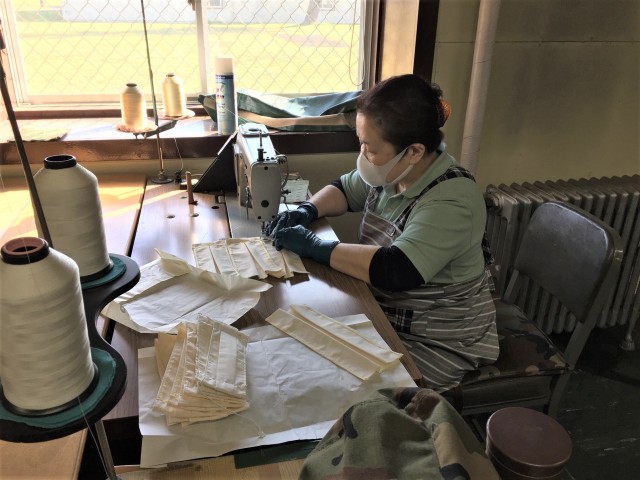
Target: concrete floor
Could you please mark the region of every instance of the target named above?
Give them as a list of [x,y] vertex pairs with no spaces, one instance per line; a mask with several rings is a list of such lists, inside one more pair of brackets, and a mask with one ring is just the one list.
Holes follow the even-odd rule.
[[[559,480],[600,480],[640,478],[640,327],[632,334],[637,350],[627,351],[620,349],[620,343],[627,331],[627,325],[603,329],[597,327],[591,334],[564,393],[557,419],[570,435],[573,445],[572,455],[564,472]],[[471,424],[481,432],[489,415],[475,417]]]
[[640,478],[640,328],[636,328],[633,334],[636,351],[624,351],[618,347],[627,330],[626,326],[604,329],[595,329],[590,336],[577,367],[569,383],[562,402],[558,420],[568,431],[573,441],[573,451],[567,470],[577,480],[599,480],[633,478]]

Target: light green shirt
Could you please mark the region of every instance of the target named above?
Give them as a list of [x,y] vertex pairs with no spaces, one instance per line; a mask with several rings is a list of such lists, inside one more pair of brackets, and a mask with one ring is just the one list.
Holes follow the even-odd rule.
[[[472,280],[482,273],[485,266],[481,244],[486,224],[486,209],[482,193],[476,183],[467,178],[462,177],[442,181],[420,198],[409,216],[403,233],[392,243],[406,255],[420,273],[426,283],[450,284]],[[395,186],[385,186],[375,207],[375,213],[392,222],[396,220],[405,208],[435,179],[446,171],[450,166],[458,165],[452,156],[444,151],[415,183],[402,193],[395,193]],[[350,210],[363,211],[368,193],[369,187],[355,170],[341,177]]]

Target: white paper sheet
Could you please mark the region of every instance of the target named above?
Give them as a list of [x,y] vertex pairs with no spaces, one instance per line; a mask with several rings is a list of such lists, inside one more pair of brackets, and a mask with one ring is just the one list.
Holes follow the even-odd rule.
[[[349,406],[361,400],[374,391],[383,388],[416,386],[414,382],[401,364],[373,376],[364,382],[311,350],[304,345],[271,326],[242,330],[250,339],[247,349],[247,377],[249,409],[221,420],[186,426],[167,426],[164,416],[150,410],[160,384],[153,348],[139,349],[139,389],[140,429],[143,436],[141,459],[141,467],[148,467],[197,458],[218,456],[231,451],[263,445],[277,444],[290,441],[321,438]],[[386,345],[365,315],[355,315],[339,319],[381,345]]]
[[284,203],[296,203],[303,202],[308,199],[309,191],[309,181],[301,179],[296,179],[292,180],[287,180],[284,188],[290,192],[286,193],[284,197]]
[[136,331],[143,333],[166,332],[176,333],[179,322],[196,322],[199,313],[221,322],[230,324],[238,319],[258,303],[261,292],[268,290],[272,286],[263,282],[234,275],[215,273],[189,265],[186,261],[162,251],[156,250],[160,258],[141,267],[141,279],[133,288],[108,304],[103,311],[106,316]]

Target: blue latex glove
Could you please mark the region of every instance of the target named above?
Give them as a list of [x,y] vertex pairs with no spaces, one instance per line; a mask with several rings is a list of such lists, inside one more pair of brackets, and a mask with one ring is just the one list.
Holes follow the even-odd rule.
[[332,251],[339,242],[336,240],[325,240],[321,239],[305,227],[299,225],[294,227],[284,228],[277,231],[274,236],[273,244],[278,251],[284,248],[293,252],[303,257],[310,258],[325,265],[329,265]]
[[307,227],[318,218],[318,212],[316,206],[309,202],[304,202],[295,210],[287,210],[278,214],[276,218],[267,224],[265,225],[263,233],[267,236],[272,237],[275,233],[281,229],[301,225]]

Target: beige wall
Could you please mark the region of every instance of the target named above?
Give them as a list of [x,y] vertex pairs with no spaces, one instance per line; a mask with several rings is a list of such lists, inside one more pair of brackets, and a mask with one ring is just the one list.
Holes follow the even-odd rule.
[[[489,184],[640,174],[640,0],[501,0],[476,177],[483,189]],[[449,152],[460,159],[467,101],[473,58],[479,0],[441,0],[440,5],[433,78],[442,88],[452,107],[452,114],[444,129]],[[351,217],[332,222],[342,239],[354,239],[358,219]],[[314,162],[306,166],[311,179],[332,177],[333,167],[340,167],[339,163],[331,162],[331,168],[315,171]]]
[[[501,0],[476,177],[483,190],[489,184],[640,174],[640,0]],[[439,84],[452,105],[452,114],[444,129],[449,152],[460,159],[467,101],[473,58],[479,0],[441,0],[440,4],[433,80]],[[328,164],[306,156],[300,168],[316,187],[354,165],[351,156],[330,156]],[[331,221],[339,236],[345,241],[354,241],[359,218],[351,216]]]
[[[640,173],[640,83],[640,3],[636,0],[502,0],[500,10],[476,177],[481,185],[530,181],[633,174]],[[444,129],[450,153],[460,158],[466,106],[473,56],[479,0],[441,0],[436,45],[433,80],[439,84],[452,105],[452,115]]]

